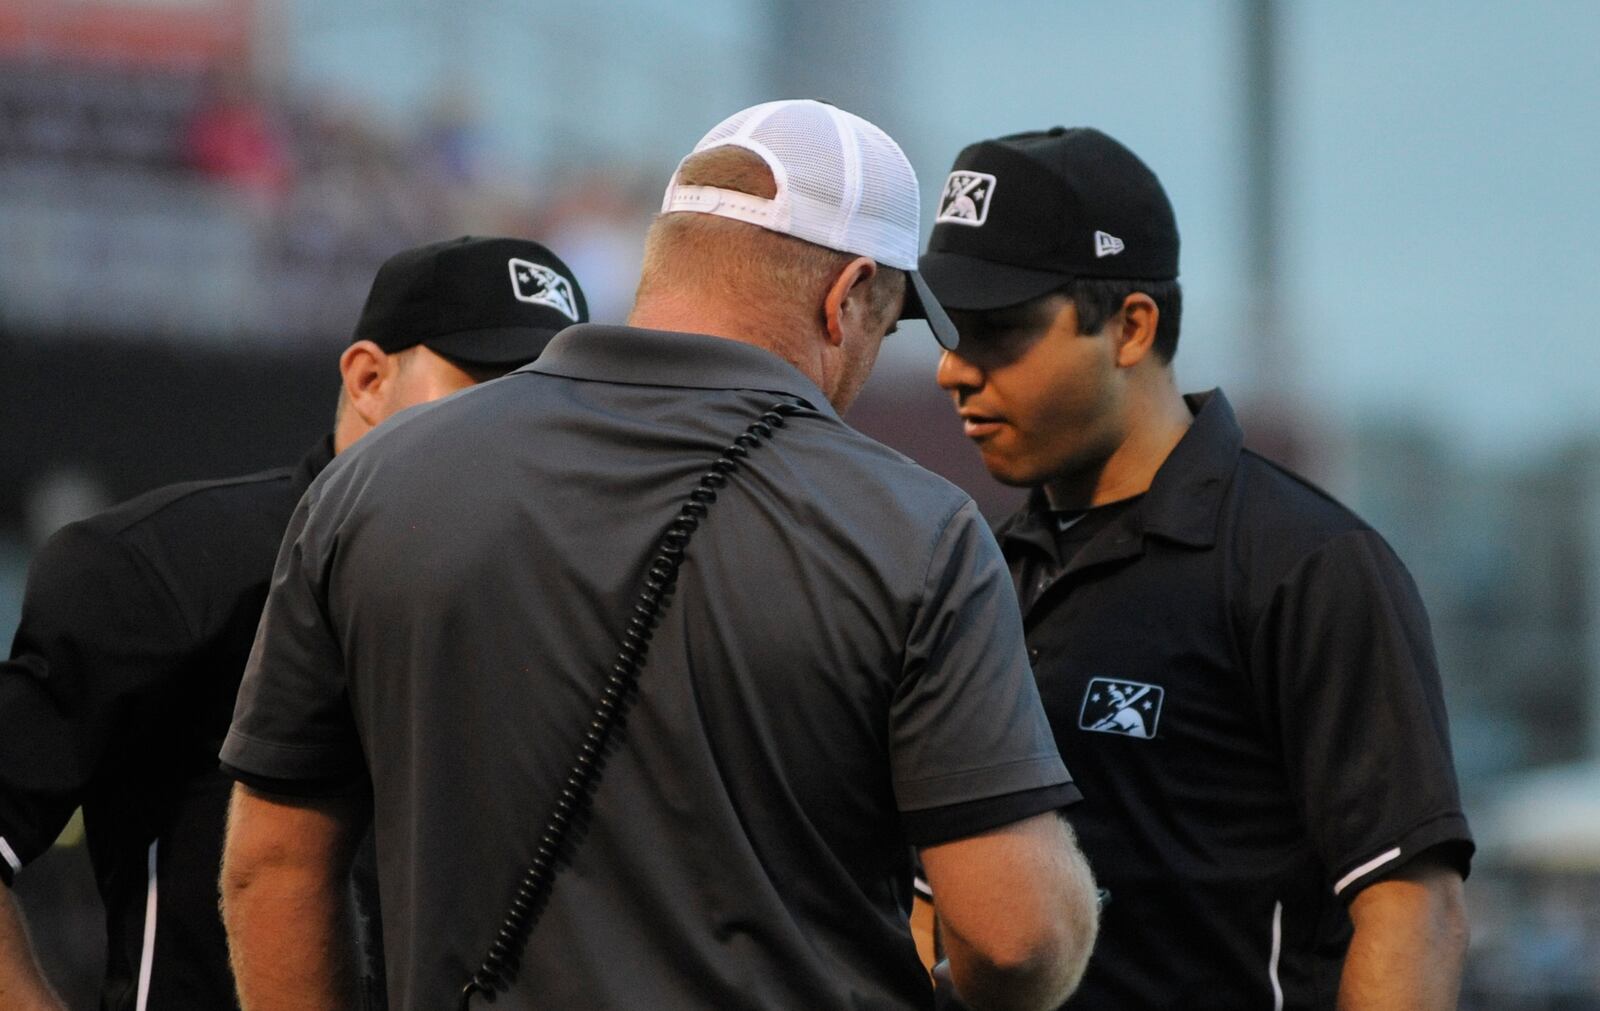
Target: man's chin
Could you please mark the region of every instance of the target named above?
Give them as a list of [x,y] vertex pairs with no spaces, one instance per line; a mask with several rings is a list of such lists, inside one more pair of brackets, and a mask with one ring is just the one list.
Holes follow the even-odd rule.
[[997,482],[1010,487],[1023,488],[1030,488],[1042,482],[1042,477],[1017,467],[1009,461],[991,459],[988,455],[983,455],[983,462],[990,476]]

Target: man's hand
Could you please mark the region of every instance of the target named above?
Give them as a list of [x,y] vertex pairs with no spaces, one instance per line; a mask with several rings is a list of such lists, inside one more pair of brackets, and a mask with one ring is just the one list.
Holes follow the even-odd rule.
[[1425,854],[1359,892],[1349,906],[1355,932],[1344,965],[1338,1002],[1339,1011],[1363,1011],[1380,1008],[1389,1011],[1445,1011],[1456,1007],[1469,932],[1461,878],[1455,869]]
[[21,912],[9,888],[0,883],[0,1007],[17,1011],[66,1011],[65,1006],[44,978],[31,946]]
[[932,973],[935,963],[939,961],[934,905],[918,894],[914,899],[909,921],[912,935],[919,957],[925,969]]

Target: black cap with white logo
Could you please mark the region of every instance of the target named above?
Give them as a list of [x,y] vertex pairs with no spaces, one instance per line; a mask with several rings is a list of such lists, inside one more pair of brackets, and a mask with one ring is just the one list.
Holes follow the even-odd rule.
[[1167,280],[1178,276],[1179,237],[1173,209],[1156,175],[1126,147],[1095,128],[1055,128],[1048,131],[1021,133],[970,145],[960,153],[943,189],[928,250],[919,260],[921,274],[946,308],[972,310],[998,309],[1039,297],[1079,277]]
[[522,239],[468,236],[409,249],[392,256],[379,268],[355,331],[354,340],[370,340],[389,353],[420,344],[447,357],[470,365],[515,367],[535,360],[554,334],[570,325],[589,320],[583,293],[568,266],[540,243]]

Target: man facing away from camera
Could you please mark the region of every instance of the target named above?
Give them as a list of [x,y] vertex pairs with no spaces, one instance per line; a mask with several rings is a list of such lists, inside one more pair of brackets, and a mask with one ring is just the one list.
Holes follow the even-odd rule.
[[1178,232],[1172,208],[1156,176],[1127,148],[1095,129],[1054,129],[977,143],[961,152],[947,181],[922,271],[960,330],[960,346],[944,353],[937,373],[991,474],[1007,484],[1033,489],[1027,505],[998,528],[1024,612],[1030,654],[1061,753],[1071,764],[1085,798],[1068,813],[1106,895],[1099,943],[1073,1008],[1453,1008],[1468,934],[1461,894],[1473,847],[1459,799],[1428,619],[1412,579],[1381,536],[1322,491],[1242,446],[1241,431],[1221,391],[1182,397],[1173,370],[1179,325]]
[[230,779],[217,768],[216,752],[225,736],[284,528],[300,495],[329,461],[397,412],[461,390],[534,360],[557,329],[588,318],[582,293],[566,265],[539,243],[520,239],[467,237],[404,250],[380,266],[351,343],[338,358],[341,386],[334,427],[295,468],[160,488],[57,532],[33,560],[11,657],[0,666],[0,901],[0,1007],[29,1011],[61,1007],[39,970],[8,887],[13,875],[51,845],[75,807],[83,806],[88,849],[105,908],[108,956],[99,1005],[108,1011],[233,1007],[235,989],[216,897]]
[[[343,456],[311,487],[291,526],[222,760],[238,776],[223,876],[224,910],[247,1009],[342,1007],[351,986],[336,882],[369,815],[356,793],[312,789],[330,775],[371,784],[391,1007],[478,1007],[500,992],[517,1008],[912,1008],[931,1000],[908,926],[911,843],[937,887],[955,981],[980,1008],[1050,1008],[1072,991],[1095,935],[1094,884],[1058,810],[1078,796],[1056,752],[1028,667],[1015,600],[998,548],[970,498],[840,421],[897,318],[924,315],[944,342],[953,336],[915,271],[919,203],[915,177],[897,145],[873,124],[819,102],[756,105],[716,126],[675,171],[648,245],[631,325],[570,327],[536,364],[474,394],[413,413]],[[582,755],[603,755],[597,778],[563,787]],[[608,738],[597,712],[624,713]],[[531,868],[544,891],[517,884]]]

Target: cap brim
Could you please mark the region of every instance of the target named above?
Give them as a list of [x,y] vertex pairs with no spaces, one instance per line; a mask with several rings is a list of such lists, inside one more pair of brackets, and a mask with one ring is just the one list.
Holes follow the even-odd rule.
[[930,251],[919,258],[919,268],[941,303],[951,309],[977,311],[1005,308],[1042,296],[1072,281],[1074,276],[1069,273],[1020,267],[949,252]]
[[905,272],[909,283],[905,293],[904,303],[900,319],[920,319],[925,321],[939,344],[947,350],[953,350],[958,347],[959,339],[956,329],[931,289],[918,270],[910,270]]
[[421,342],[431,350],[452,359],[474,366],[515,368],[535,361],[559,329],[528,327],[500,327],[458,332],[430,338]]

